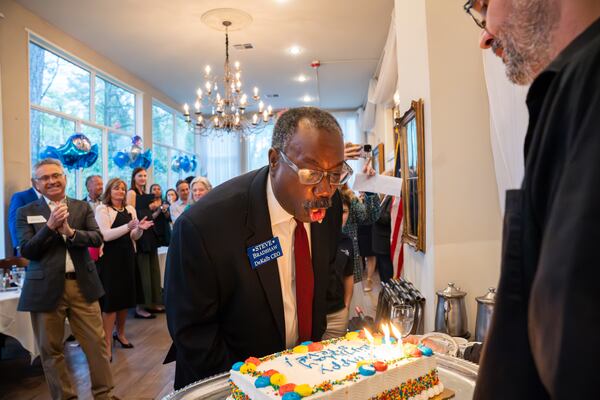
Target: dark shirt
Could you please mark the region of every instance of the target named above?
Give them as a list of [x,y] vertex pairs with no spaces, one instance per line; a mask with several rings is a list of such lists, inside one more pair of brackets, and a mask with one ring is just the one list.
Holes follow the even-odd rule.
[[342,233],[336,257],[335,262],[331,264],[331,272],[329,286],[327,294],[327,315],[339,311],[345,307],[344,298],[344,281],[346,277],[353,275],[354,260],[353,253],[353,246],[352,239],[348,236]]
[[533,82],[527,98],[530,120],[525,143],[525,174],[521,190],[507,191],[502,252],[502,268],[494,316],[481,361],[475,399],[581,399],[598,397],[595,385],[597,360],[600,356],[600,347],[586,342],[585,335],[600,331],[600,307],[597,286],[600,281],[600,93],[600,19],[568,45],[568,46]]

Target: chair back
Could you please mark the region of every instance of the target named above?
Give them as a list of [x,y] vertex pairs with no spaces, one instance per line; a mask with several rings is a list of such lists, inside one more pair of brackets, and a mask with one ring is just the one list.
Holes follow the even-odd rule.
[[0,259],[0,271],[5,272],[2,270],[9,270],[9,271],[14,267],[25,267],[29,264],[29,260],[25,258],[21,257],[6,257],[8,258]]

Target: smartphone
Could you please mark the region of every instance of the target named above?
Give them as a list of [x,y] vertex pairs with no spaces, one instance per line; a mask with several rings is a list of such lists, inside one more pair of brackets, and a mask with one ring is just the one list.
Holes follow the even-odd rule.
[[371,157],[372,147],[370,144],[366,144],[364,145],[363,145],[360,153],[360,157],[363,158],[369,158]]

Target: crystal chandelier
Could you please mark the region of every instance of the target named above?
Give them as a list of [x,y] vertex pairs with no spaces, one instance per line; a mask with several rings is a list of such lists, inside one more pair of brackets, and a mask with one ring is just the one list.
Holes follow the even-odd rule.
[[238,61],[231,65],[229,59],[229,42],[228,29],[233,23],[225,19],[222,24],[225,28],[225,53],[224,74],[220,83],[217,76],[211,74],[211,67],[207,65],[204,71],[205,82],[203,87],[197,89],[193,115],[188,104],[184,104],[184,116],[187,123],[194,126],[194,133],[204,136],[221,136],[225,134],[234,134],[243,138],[253,134],[259,133],[273,121],[273,110],[271,105],[265,106],[259,95],[259,88],[254,86],[252,96],[248,96],[242,89],[242,72]]

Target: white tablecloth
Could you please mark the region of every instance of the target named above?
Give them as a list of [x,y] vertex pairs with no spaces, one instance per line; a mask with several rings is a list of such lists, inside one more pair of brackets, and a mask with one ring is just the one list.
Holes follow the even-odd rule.
[[[0,333],[17,339],[22,346],[30,353],[32,362],[39,355],[39,351],[35,342],[30,313],[17,311],[17,307],[21,291],[12,291],[0,292]],[[71,333],[68,322],[65,323],[65,340]]]
[[30,314],[29,312],[17,312],[17,306],[21,291],[18,291],[14,291],[0,292],[0,333],[10,336],[18,340],[23,347],[31,354],[32,360],[40,354],[35,343]]

